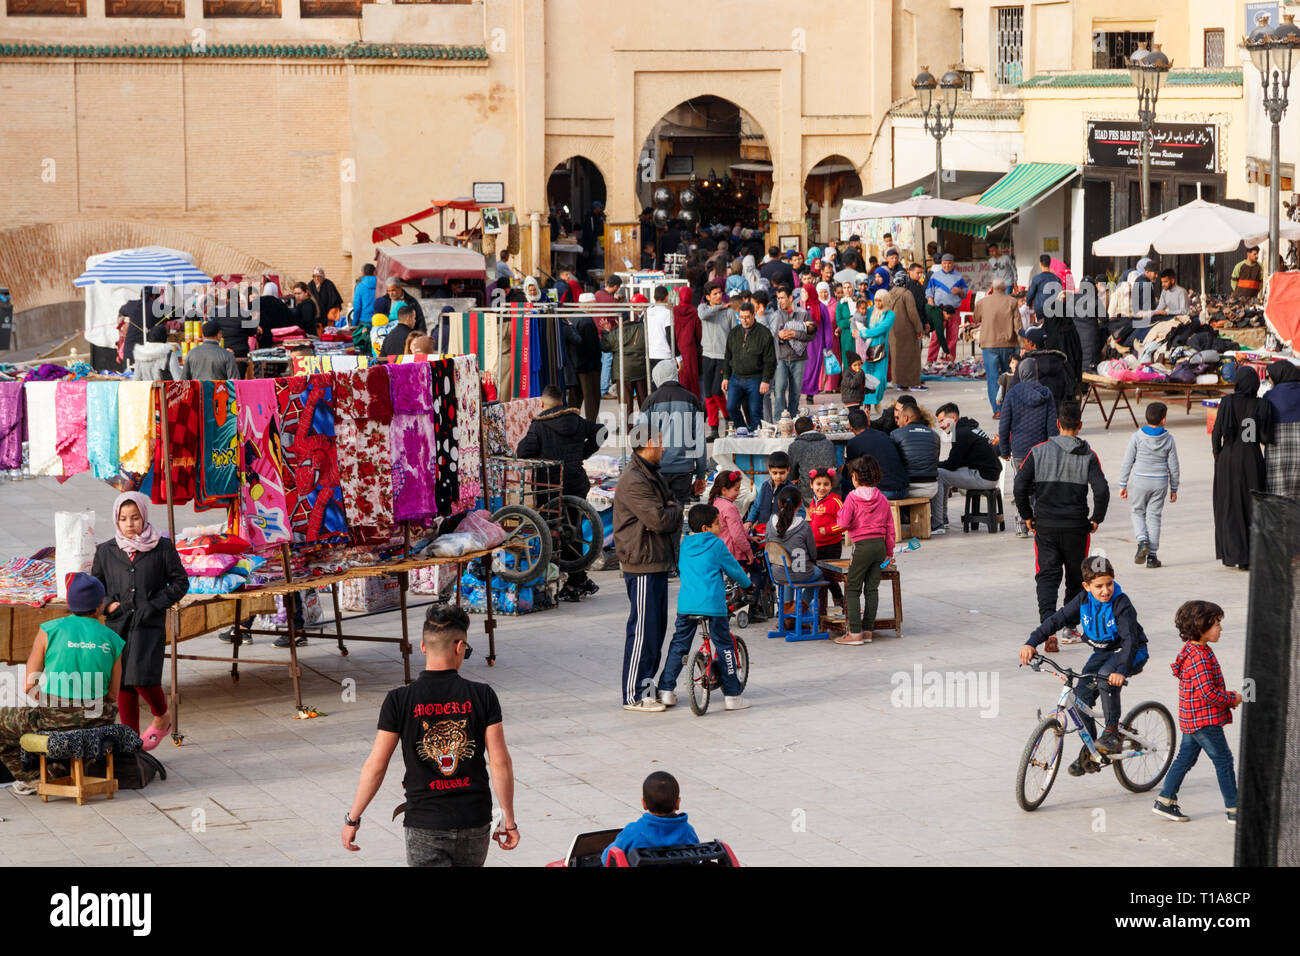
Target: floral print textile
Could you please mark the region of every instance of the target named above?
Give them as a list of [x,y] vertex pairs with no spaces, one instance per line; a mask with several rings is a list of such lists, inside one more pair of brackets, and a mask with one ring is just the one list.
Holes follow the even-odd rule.
[[56,382],[55,400],[56,404],[56,447],[62,463],[61,482],[90,468],[87,447],[87,398],[85,381]]
[[335,418],[340,479],[348,525],[357,544],[387,543],[391,538],[393,519],[393,503],[389,433],[393,417],[388,369],[381,365],[351,373],[337,375],[335,383]]
[[393,411],[393,420],[389,435],[389,445],[392,458],[392,474],[394,507],[393,516],[395,521],[421,519],[438,514],[435,493],[436,477],[436,443],[432,388],[431,362],[406,365],[390,365],[389,370]]

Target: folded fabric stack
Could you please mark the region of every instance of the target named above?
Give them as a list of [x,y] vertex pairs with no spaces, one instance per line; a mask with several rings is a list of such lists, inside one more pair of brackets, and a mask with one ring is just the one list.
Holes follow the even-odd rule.
[[923,368],[923,379],[982,379],[986,376],[981,358],[969,357],[958,360],[950,360],[941,358],[935,362],[926,364]]
[[16,558],[0,565],[0,604],[22,604],[41,608],[56,596],[55,567],[52,562],[30,559]]
[[249,554],[250,544],[246,539],[211,528],[187,528],[175,544],[190,581],[190,594],[222,594],[241,589],[249,583],[251,576],[266,562],[263,557]]

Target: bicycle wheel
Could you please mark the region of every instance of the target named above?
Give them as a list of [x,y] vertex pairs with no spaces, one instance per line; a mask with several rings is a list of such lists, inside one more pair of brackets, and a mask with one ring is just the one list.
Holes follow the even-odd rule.
[[741,629],[747,628],[749,623],[749,614],[747,609],[742,608],[736,612],[735,618],[737,627]]
[[562,498],[556,529],[559,533],[554,559],[560,570],[566,573],[573,573],[590,567],[602,553],[604,536],[603,524],[599,514],[591,504],[583,498],[567,495]]
[[551,560],[552,548],[550,529],[540,515],[532,509],[522,505],[513,504],[504,506],[493,513],[491,520],[501,526],[508,535],[500,556],[508,560],[494,560],[492,572],[508,582],[520,584],[528,582],[543,574]]
[[1064,743],[1064,729],[1056,717],[1049,717],[1040,722],[1027,742],[1021,757],[1017,776],[1016,797],[1019,806],[1026,811],[1033,811],[1044,802],[1060,769]]
[[733,635],[735,642],[736,664],[736,674],[742,693],[745,688],[747,683],[749,664],[749,660],[747,647],[743,639]]
[[707,711],[711,687],[710,687],[712,676],[707,657],[702,651],[696,651],[692,658],[688,674],[688,691],[690,708],[695,715],[702,715]]
[[[1146,701],[1134,706],[1121,722],[1121,728],[1141,738],[1148,746],[1139,755],[1113,761],[1116,776],[1123,787],[1137,794],[1150,790],[1162,780],[1172,761],[1177,737],[1173,719],[1168,709],[1158,702]],[[1136,744],[1125,736],[1124,741],[1124,753],[1131,753]]]

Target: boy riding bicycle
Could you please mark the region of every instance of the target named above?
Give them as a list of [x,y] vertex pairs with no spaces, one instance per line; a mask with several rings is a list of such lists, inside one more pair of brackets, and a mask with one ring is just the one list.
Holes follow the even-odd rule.
[[[1095,721],[1084,715],[1087,732],[1095,739],[1098,751],[1104,754],[1120,753],[1124,746],[1117,732],[1121,712],[1120,691],[1126,677],[1134,676],[1142,670],[1148,657],[1147,640],[1132,602],[1115,581],[1113,567],[1105,557],[1089,556],[1082,564],[1083,591],[1041,623],[1019,652],[1020,664],[1029,664],[1037,647],[1066,625],[1079,627],[1085,640],[1094,650],[1083,669],[1082,674],[1106,678],[1105,682],[1088,680],[1080,681],[1075,692],[1076,699],[1089,709],[1101,695],[1105,729],[1101,737],[1097,739]],[[1067,768],[1072,777],[1100,770],[1085,743],[1076,761]]]

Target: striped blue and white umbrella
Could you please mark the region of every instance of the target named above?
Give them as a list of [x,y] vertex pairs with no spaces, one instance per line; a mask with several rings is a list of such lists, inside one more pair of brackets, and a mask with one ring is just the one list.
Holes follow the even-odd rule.
[[187,260],[175,255],[142,249],[138,250],[125,250],[109,257],[89,268],[74,281],[74,287],[84,287],[96,284],[136,286],[209,284],[213,280]]

